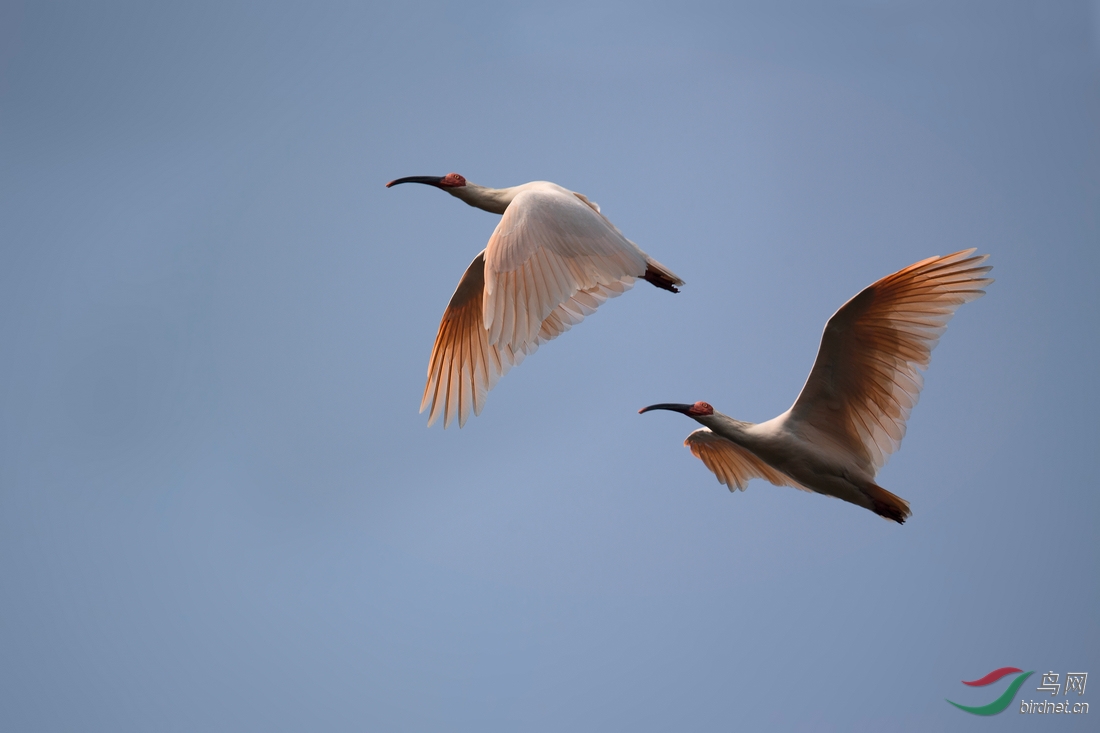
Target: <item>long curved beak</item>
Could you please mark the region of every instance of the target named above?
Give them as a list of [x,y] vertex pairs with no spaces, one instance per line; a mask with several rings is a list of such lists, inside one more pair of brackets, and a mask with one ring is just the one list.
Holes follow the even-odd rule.
[[444,177],[436,176],[410,176],[393,180],[385,184],[387,188],[404,183],[420,183],[439,187]]
[[691,404],[671,403],[660,403],[645,407],[639,410],[639,414],[654,410],[666,410],[678,412],[685,414],[695,406]]

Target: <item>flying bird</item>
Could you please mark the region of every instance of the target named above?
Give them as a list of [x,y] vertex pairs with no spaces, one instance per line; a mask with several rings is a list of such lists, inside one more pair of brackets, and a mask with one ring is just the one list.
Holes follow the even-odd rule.
[[736,420],[714,410],[709,404],[655,404],[638,411],[669,410],[685,414],[705,426],[689,434],[684,444],[731,490],[744,490],[751,479],[760,478],[769,482],[836,497],[902,524],[911,514],[908,502],[874,483],[877,472],[900,445],[909,416],[923,386],[922,370],[928,367],[932,351],[959,306],[980,297],[993,280],[985,276],[992,267],[983,264],[988,257],[969,250],[923,260],[879,280],[845,303],[827,322],[814,366],[801,393],[788,411],[760,425]]
[[419,183],[434,186],[477,208],[503,216],[485,247],[466,269],[443,315],[429,361],[427,380],[420,411],[430,408],[428,426],[442,416],[444,428],[456,418],[461,428],[471,413],[480,415],[487,393],[500,377],[543,344],[573,327],[608,299],[626,292],[639,277],[674,294],[683,281],[632,243],[583,195],[544,180],[497,190],[473,184],[456,172],[441,177],[415,176],[396,179],[386,184]]

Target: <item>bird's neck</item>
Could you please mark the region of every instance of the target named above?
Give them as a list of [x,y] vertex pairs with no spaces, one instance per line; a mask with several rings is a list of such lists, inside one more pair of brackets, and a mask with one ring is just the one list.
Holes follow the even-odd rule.
[[488,188],[467,182],[465,186],[443,189],[471,206],[496,214],[503,214],[517,193],[518,187],[499,189]]
[[739,445],[752,448],[756,437],[751,430],[755,424],[748,422],[739,421],[721,413],[715,412],[714,414],[697,418],[697,421],[709,428],[715,433]]

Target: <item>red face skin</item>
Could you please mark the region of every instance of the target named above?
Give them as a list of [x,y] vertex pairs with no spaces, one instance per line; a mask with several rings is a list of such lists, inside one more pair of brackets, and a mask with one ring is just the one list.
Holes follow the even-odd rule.
[[466,185],[466,179],[459,174],[452,172],[443,177],[439,185],[442,187],[462,187]]
[[702,401],[698,401],[688,410],[687,414],[691,416],[705,416],[712,415],[714,412],[712,406],[707,403]]

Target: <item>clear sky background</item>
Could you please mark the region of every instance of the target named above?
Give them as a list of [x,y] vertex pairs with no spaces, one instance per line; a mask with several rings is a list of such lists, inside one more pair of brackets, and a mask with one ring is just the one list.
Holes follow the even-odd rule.
[[[1016,699],[1036,699],[1039,672],[1100,671],[1100,542],[1096,460],[1100,437],[1100,6],[1082,2],[666,3],[130,3],[7,2],[0,4],[0,721],[3,731],[353,731],[988,730],[1091,729],[1100,713],[1100,676],[1085,691],[1092,715],[1046,722],[1010,709],[992,721],[971,717],[945,703],[986,704],[1007,685],[973,689],[959,684],[1006,665],[1037,671]],[[680,443],[696,424],[673,413],[635,414],[650,402],[706,400],[741,420],[767,420],[789,407],[810,369],[825,319],[863,286],[918,259],[971,247],[990,253],[996,279],[986,297],[961,308],[936,351],[903,445],[879,480],[913,505],[904,527],[837,500],[758,482],[731,496]],[[547,179],[589,195],[625,234],[688,281],[680,296],[640,284],[508,374],[464,429],[428,429],[417,411],[437,322],[457,281],[498,220],[427,187],[383,188],[390,178],[453,172],[490,187]]]

